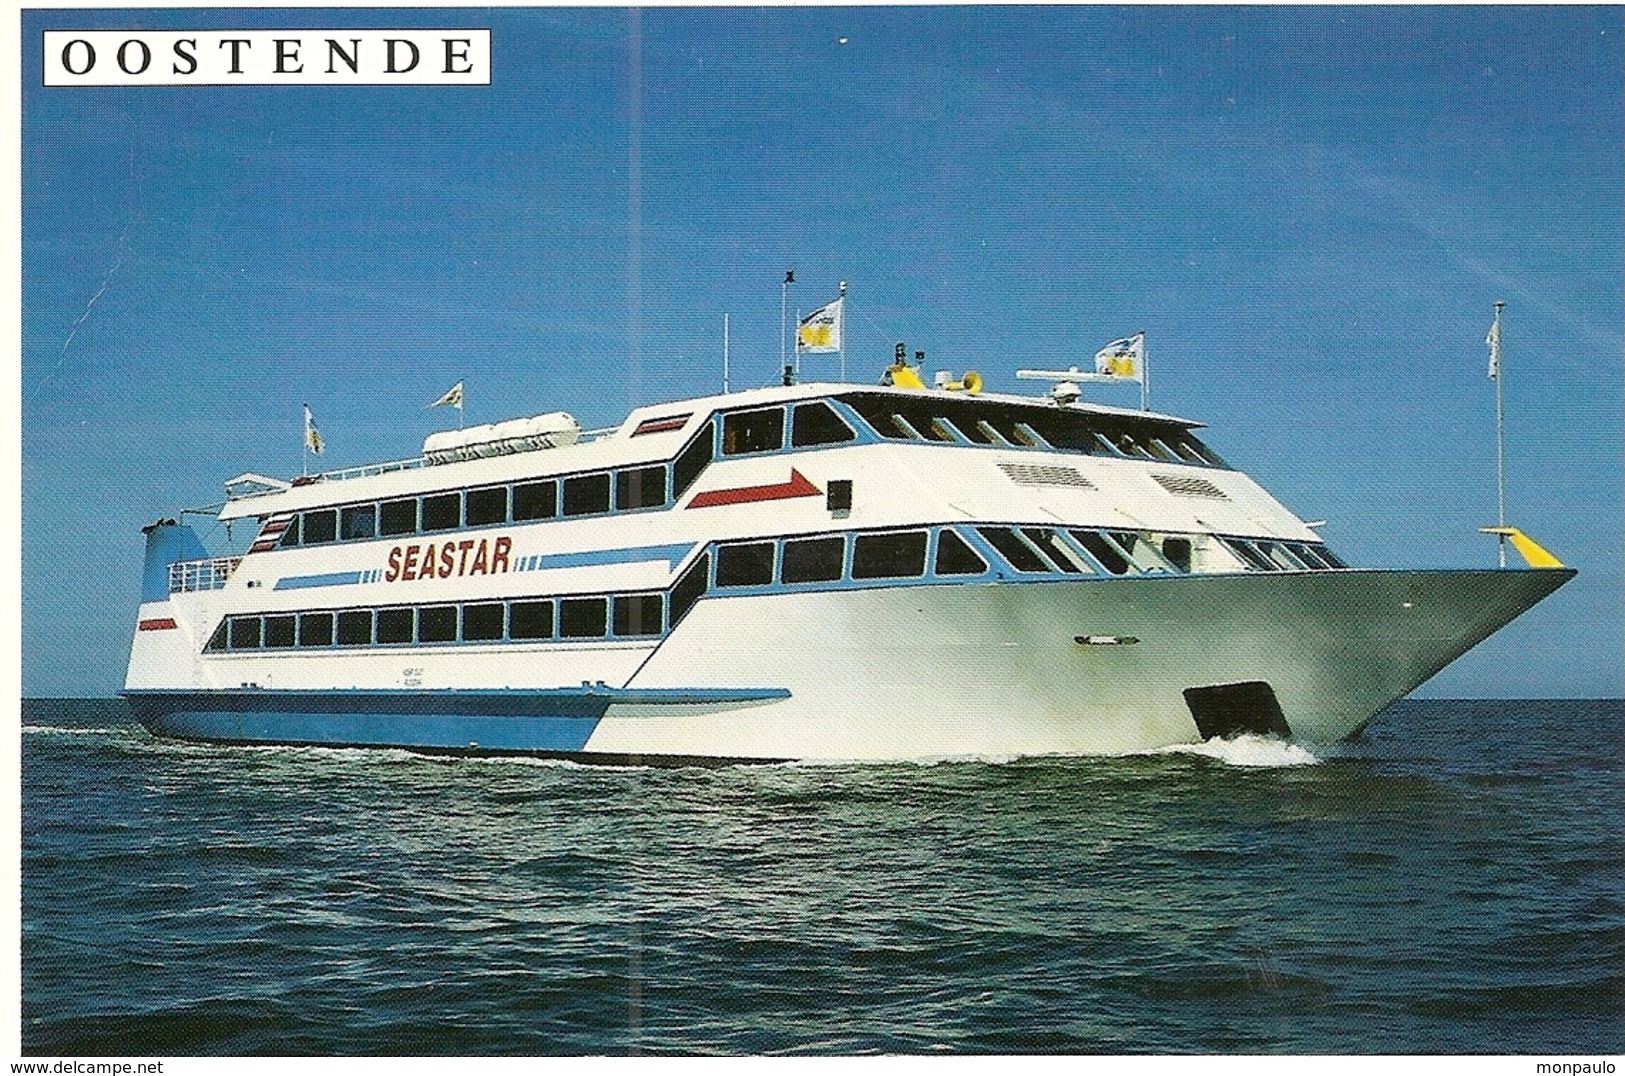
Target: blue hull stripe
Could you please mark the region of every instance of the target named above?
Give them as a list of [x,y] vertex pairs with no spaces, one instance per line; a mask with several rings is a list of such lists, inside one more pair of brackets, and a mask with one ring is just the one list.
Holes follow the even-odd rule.
[[693,547],[693,543],[672,544],[602,550],[592,550],[573,553],[547,554],[533,558],[537,562],[530,566],[532,570],[625,564],[664,560],[671,566],[678,564]]
[[581,688],[525,691],[246,691],[224,692],[155,691],[125,693],[138,720],[154,734],[219,742],[367,746],[508,752],[581,753],[611,703],[670,705],[763,701],[790,697],[785,689],[620,689],[584,684]]
[[360,582],[362,573],[357,571],[280,578],[272,589],[278,591],[354,584]]

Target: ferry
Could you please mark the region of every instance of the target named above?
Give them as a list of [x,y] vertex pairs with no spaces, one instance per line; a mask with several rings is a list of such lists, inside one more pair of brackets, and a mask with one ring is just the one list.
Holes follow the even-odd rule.
[[141,600],[124,692],[140,722],[156,736],[220,743],[386,747],[433,753],[522,754],[619,765],[1126,754],[1252,732],[1315,745],[1342,740],[1575,574],[1511,527],[1528,568],[1429,570],[1352,568],[1306,523],[1197,436],[1202,424],[1173,415],[1086,403],[1065,376],[1039,397],[985,392],[974,375],[928,384],[901,349],[883,384],[792,383],[636,408],[617,428],[587,433],[565,412],[430,435],[419,458],[283,480],[249,473],[230,480],[216,518],[250,542],[240,556],[209,552],[192,527],[169,517],[147,526]]

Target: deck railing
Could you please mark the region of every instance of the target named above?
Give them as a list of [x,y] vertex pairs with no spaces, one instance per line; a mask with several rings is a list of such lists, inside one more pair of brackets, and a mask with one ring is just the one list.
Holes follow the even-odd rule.
[[169,566],[169,589],[171,593],[179,593],[219,589],[223,588],[229,578],[241,561],[241,557],[232,557],[178,562]]

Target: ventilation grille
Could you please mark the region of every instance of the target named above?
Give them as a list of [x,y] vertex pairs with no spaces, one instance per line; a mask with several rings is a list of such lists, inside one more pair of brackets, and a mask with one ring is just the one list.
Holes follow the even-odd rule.
[[1220,489],[1208,480],[1199,477],[1153,473],[1151,477],[1168,492],[1179,496],[1229,500],[1228,496]]
[[1094,483],[1072,467],[1015,463],[999,463],[999,467],[1010,479],[1018,484],[1033,486],[1066,486],[1087,489],[1096,489]]

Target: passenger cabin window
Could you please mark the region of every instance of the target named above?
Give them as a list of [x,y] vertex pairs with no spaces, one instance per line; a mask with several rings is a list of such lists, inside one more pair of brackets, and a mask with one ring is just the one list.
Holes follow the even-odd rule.
[[256,616],[233,618],[230,623],[230,648],[235,649],[256,649],[261,645],[262,620]]
[[713,425],[707,422],[699,431],[694,438],[682,451],[674,462],[672,470],[673,498],[679,498],[683,495],[713,458]]
[[384,536],[416,533],[418,525],[418,504],[414,498],[383,503],[380,507],[379,520],[379,533]]
[[511,606],[508,631],[510,639],[518,640],[551,638],[553,634],[553,619],[554,609],[552,601],[515,601]]
[[340,612],[337,617],[337,640],[340,645],[368,645],[372,643],[372,627],[373,615],[370,610]]
[[606,472],[572,477],[563,480],[563,515],[567,517],[609,512],[611,478]]
[[279,540],[279,546],[286,547],[296,546],[300,544],[300,516],[294,515]]
[[424,497],[422,501],[422,531],[427,532],[455,529],[460,525],[462,517],[461,495],[454,492],[446,494]]
[[599,638],[604,636],[606,627],[606,602],[603,597],[562,599],[559,602],[559,633],[561,638]]
[[784,429],[784,412],[781,407],[753,411],[737,412],[723,416],[723,455],[735,455],[778,450],[783,447]]
[[330,509],[304,513],[302,542],[307,545],[333,542],[336,537],[337,512]]
[[513,517],[516,522],[529,520],[553,518],[557,510],[557,484],[553,481],[524,484],[515,486],[513,492]]
[[709,554],[702,554],[671,589],[670,625],[674,628],[706,591],[709,573]]
[[666,469],[664,465],[616,471],[616,509],[627,510],[662,506],[665,502]]
[[773,581],[774,545],[770,542],[756,543],[724,545],[717,548],[716,584],[720,587],[732,587],[766,585]]
[[944,529],[939,533],[935,565],[935,575],[955,575],[980,574],[987,571],[987,563],[955,531]]
[[357,540],[374,538],[376,534],[376,505],[369,504],[344,508],[340,514],[340,536],[346,540]]
[[265,616],[265,630],[264,645],[268,648],[289,648],[295,646],[295,619],[293,615]]
[[781,571],[781,581],[788,584],[821,581],[833,581],[841,578],[845,556],[845,538],[841,536],[800,540],[787,540],[784,544]]
[[508,487],[493,487],[468,491],[465,500],[465,524],[470,527],[506,523],[508,516]]
[[664,624],[663,598],[661,594],[620,595],[614,599],[613,616],[613,634],[618,637],[631,637],[661,634]]
[[489,641],[502,639],[504,634],[504,607],[501,602],[465,605],[462,609],[462,640],[467,641]]
[[298,645],[302,647],[331,645],[333,641],[334,616],[331,612],[302,614],[298,620]]
[[791,447],[807,447],[819,445],[840,443],[854,440],[856,435],[849,425],[823,400],[796,405],[792,414]]
[[414,630],[414,611],[410,608],[391,608],[378,610],[377,617],[377,641],[381,644],[409,643],[413,641]]
[[854,542],[852,573],[853,579],[899,578],[920,576],[924,574],[927,535],[925,531],[858,535]]
[[455,641],[458,623],[457,608],[453,605],[424,607],[418,611],[418,641],[423,643]]

